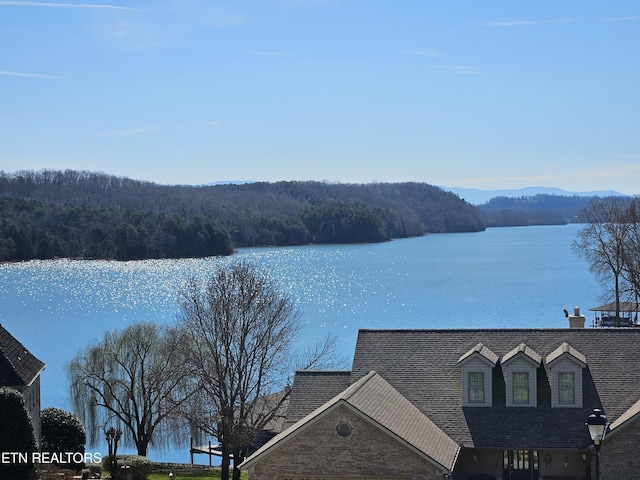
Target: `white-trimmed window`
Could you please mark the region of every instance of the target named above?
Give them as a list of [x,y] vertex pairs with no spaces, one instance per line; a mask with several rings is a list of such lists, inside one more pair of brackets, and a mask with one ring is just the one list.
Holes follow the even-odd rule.
[[485,397],[485,372],[479,371],[468,371],[468,402],[471,404],[484,404],[486,400]]
[[525,344],[520,345],[506,354],[501,361],[504,371],[506,387],[506,407],[537,407],[537,373],[541,363],[541,358],[538,354]]
[[490,407],[492,404],[492,373],[498,358],[494,353],[480,343],[463,355],[462,355],[458,362],[461,368],[462,405],[470,407]]
[[474,406],[478,407],[487,406],[491,406],[491,377],[492,367],[487,365],[477,359],[475,361],[471,361],[462,367],[462,400],[463,406]]
[[567,404],[571,405],[575,404],[576,393],[575,386],[575,372],[558,372],[557,379],[558,377],[558,404]]
[[583,370],[586,366],[586,358],[578,351],[566,343],[563,344],[546,357],[546,364],[550,371],[551,389],[551,404],[552,408],[581,408],[583,405]]
[[556,363],[551,369],[551,404],[552,408],[564,408],[583,407],[582,382],[582,367],[573,362],[568,359]]
[[524,405],[526,406],[530,404],[530,383],[529,372],[524,372],[516,371],[512,373],[512,403],[515,405]]

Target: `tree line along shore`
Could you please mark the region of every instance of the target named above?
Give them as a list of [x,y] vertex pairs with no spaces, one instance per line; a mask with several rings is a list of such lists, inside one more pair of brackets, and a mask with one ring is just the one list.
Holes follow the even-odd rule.
[[323,244],[372,243],[433,233],[478,232],[489,226],[566,223],[589,200],[582,197],[562,202],[562,209],[558,208],[559,200],[540,196],[515,205],[506,199],[495,199],[480,207],[472,205],[452,193],[428,184],[415,182],[393,183],[348,184],[308,181],[191,186],[183,185],[163,185],[95,172],[68,170],[41,170],[10,173],[0,171],[0,261],[20,261],[34,259],[69,258],[126,260],[197,257],[233,254],[234,248]]

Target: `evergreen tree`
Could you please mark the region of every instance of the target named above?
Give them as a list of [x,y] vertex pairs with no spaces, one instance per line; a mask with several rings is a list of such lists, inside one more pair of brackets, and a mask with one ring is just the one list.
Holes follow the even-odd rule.
[[31,478],[34,472],[32,454],[36,449],[36,444],[31,417],[26,407],[21,393],[13,389],[5,387],[0,387],[0,434],[0,452],[10,453],[11,459],[9,463],[0,462],[0,479],[5,480],[23,480]]

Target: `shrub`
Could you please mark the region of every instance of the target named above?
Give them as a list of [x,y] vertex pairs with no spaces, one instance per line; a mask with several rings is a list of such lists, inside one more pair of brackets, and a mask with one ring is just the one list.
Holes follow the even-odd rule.
[[[77,416],[72,413],[56,408],[46,408],[41,411],[41,432],[42,438],[41,442],[43,451],[52,453],[77,452],[84,453],[85,449],[86,435],[84,426]],[[60,466],[66,466],[78,470],[83,467],[82,463],[75,463],[64,463]]]
[[102,466],[99,464],[89,464],[87,468],[92,476],[92,478],[100,478],[100,476],[102,472]]
[[22,394],[12,388],[0,387],[0,429],[0,452],[18,452],[25,455],[24,460],[20,459],[7,463],[0,463],[0,478],[4,480],[25,479],[30,478],[33,473],[32,454],[36,449],[36,445],[31,418],[25,406]]
[[[152,473],[153,467],[153,462],[146,457],[135,455],[117,455],[118,470],[123,466],[131,466],[132,480],[147,480],[148,476]],[[106,455],[103,459],[103,469],[108,471],[109,461],[109,457]]]

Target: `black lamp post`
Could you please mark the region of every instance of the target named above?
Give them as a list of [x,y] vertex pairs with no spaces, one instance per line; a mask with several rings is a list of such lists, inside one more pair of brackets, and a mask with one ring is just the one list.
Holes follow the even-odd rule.
[[596,463],[596,480],[600,480],[600,446],[605,437],[608,425],[607,417],[604,415],[600,409],[594,409],[592,414],[590,415],[586,424],[588,427],[589,433],[595,447]]

